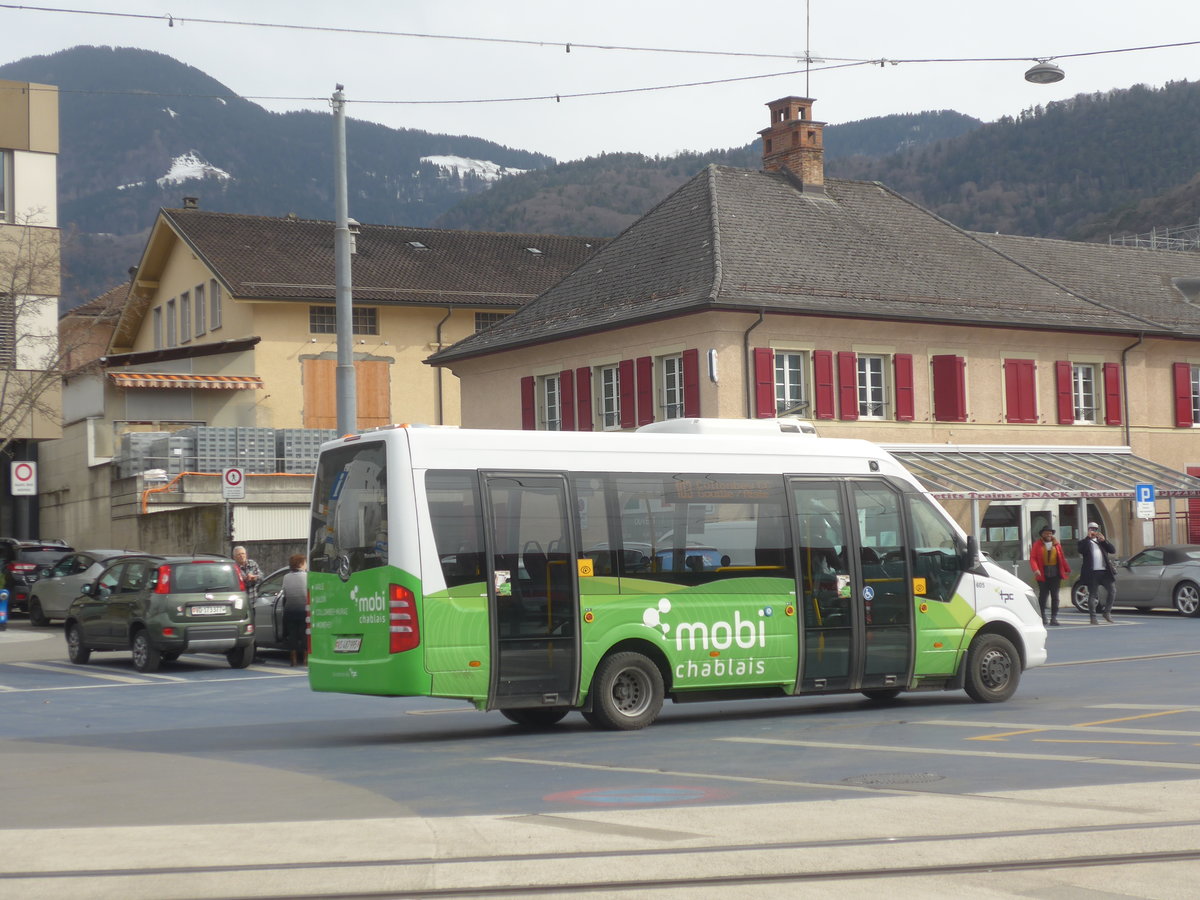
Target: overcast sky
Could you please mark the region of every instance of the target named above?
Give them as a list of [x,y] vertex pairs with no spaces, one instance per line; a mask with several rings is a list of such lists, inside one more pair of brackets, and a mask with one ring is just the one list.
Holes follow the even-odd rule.
[[[1200,78],[1200,45],[1067,58],[1063,56],[1200,40],[1200,2],[1185,0],[1131,3],[1126,0],[1003,0],[811,0],[807,22],[805,0],[737,2],[702,0],[508,0],[343,0],[340,4],[310,0],[190,0],[185,5],[157,0],[74,0],[70,4],[43,0],[42,6],[128,15],[106,16],[0,7],[1,63],[86,43],[156,50],[201,69],[231,89],[269,109],[328,109],[328,103],[276,101],[265,97],[329,98],[337,82],[344,83],[349,115],[394,126],[476,136],[568,161],[613,150],[665,154],[745,145],[769,122],[764,103],[788,95],[812,96],[818,119],[834,124],[894,113],[949,108],[988,121],[1074,94]],[[202,19],[524,41],[513,43],[341,33],[204,23]],[[1037,58],[1056,57],[1068,78],[1050,87],[1026,83],[1022,74]],[[585,44],[750,54],[779,54],[781,59],[589,48]],[[1019,58],[1008,62],[914,62],[829,68],[845,60],[908,60]],[[569,99],[568,94],[619,91],[772,75],[738,82]],[[803,61],[806,45],[819,60],[806,79]],[[501,99],[555,95],[564,99],[504,103]]]

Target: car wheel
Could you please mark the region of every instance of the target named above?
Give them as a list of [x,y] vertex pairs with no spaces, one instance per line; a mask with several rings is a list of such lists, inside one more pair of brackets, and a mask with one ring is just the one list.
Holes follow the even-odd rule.
[[520,708],[518,709],[501,709],[500,712],[504,717],[517,724],[527,728],[546,728],[555,725],[565,717],[568,711],[564,708]]
[[1200,589],[1194,582],[1186,581],[1175,586],[1172,597],[1173,604],[1177,611],[1183,615],[1191,617],[1200,616]]
[[154,647],[146,630],[137,631],[132,640],[131,647],[134,667],[137,671],[145,673],[152,673],[158,670],[162,660],[162,653]]
[[88,663],[92,651],[83,642],[82,630],[79,625],[73,623],[66,628],[66,639],[69,659],[72,663],[82,665]]
[[1089,605],[1089,597],[1087,585],[1078,580],[1073,586],[1071,592],[1071,597],[1072,605],[1078,610],[1086,613],[1090,612]]
[[896,688],[890,689],[872,689],[860,691],[862,694],[871,701],[881,703],[893,701],[902,693],[902,689]]
[[237,647],[226,652],[226,657],[231,668],[238,669],[247,668],[253,662],[255,654],[255,645],[252,643],[242,647]]
[[995,633],[985,633],[976,637],[968,650],[966,664],[965,691],[974,701],[983,703],[1002,702],[1010,698],[1017,689],[1021,671],[1020,658],[1014,646],[1007,638]]
[[664,698],[664,686],[661,673],[652,661],[635,652],[622,652],[606,657],[596,669],[591,686],[592,711],[587,721],[609,730],[636,730],[651,724],[660,712]]
[[29,608],[29,616],[31,625],[37,627],[44,627],[49,625],[50,621],[44,614],[39,597],[34,597],[30,599]]

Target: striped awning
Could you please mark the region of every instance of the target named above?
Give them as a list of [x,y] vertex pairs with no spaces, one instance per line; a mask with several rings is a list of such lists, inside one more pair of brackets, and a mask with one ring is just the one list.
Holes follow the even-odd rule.
[[243,376],[183,374],[133,372],[108,372],[109,377],[117,387],[126,388],[218,389],[229,390],[259,389],[263,388],[263,380],[258,376],[249,375]]

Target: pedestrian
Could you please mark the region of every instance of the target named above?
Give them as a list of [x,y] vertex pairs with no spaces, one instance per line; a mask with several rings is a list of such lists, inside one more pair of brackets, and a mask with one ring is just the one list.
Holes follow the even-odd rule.
[[292,666],[305,664],[307,647],[307,557],[303,554],[294,554],[289,559],[289,571],[282,580],[283,602],[283,641],[290,653],[290,662]]
[[[1112,623],[1112,609],[1115,602],[1116,590],[1115,580],[1116,568],[1110,556],[1116,552],[1114,545],[1107,540],[1098,523],[1089,521],[1087,536],[1079,541],[1078,548],[1082,559],[1080,577],[1080,583],[1087,586],[1089,601],[1090,623],[1097,624],[1097,614],[1101,613],[1107,622]],[[1099,589],[1102,585],[1105,589],[1105,602],[1101,604],[1099,596]]]
[[236,546],[233,550],[233,559],[238,566],[251,598],[257,594],[257,587],[263,578],[263,574],[257,562],[249,558],[246,548],[242,546]]
[[[1043,622],[1052,626],[1059,626],[1058,615],[1060,600],[1059,592],[1062,580],[1070,575],[1071,571],[1060,543],[1055,536],[1055,530],[1048,525],[1041,529],[1039,536],[1031,545],[1029,561],[1038,584],[1038,601]],[[1048,599],[1050,608],[1049,619],[1047,623],[1047,603]]]

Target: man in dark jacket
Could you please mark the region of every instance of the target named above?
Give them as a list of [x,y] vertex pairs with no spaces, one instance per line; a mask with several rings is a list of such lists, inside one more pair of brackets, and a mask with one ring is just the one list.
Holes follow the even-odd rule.
[[[1081,558],[1080,582],[1087,586],[1089,598],[1090,624],[1097,624],[1097,613],[1102,613],[1107,622],[1113,622],[1111,613],[1116,597],[1115,576],[1115,566],[1110,559],[1110,554],[1115,554],[1115,547],[1107,540],[1096,522],[1089,522],[1087,536],[1079,541],[1078,548]],[[1102,585],[1105,589],[1105,604],[1101,606],[1099,598],[1099,589]]]

